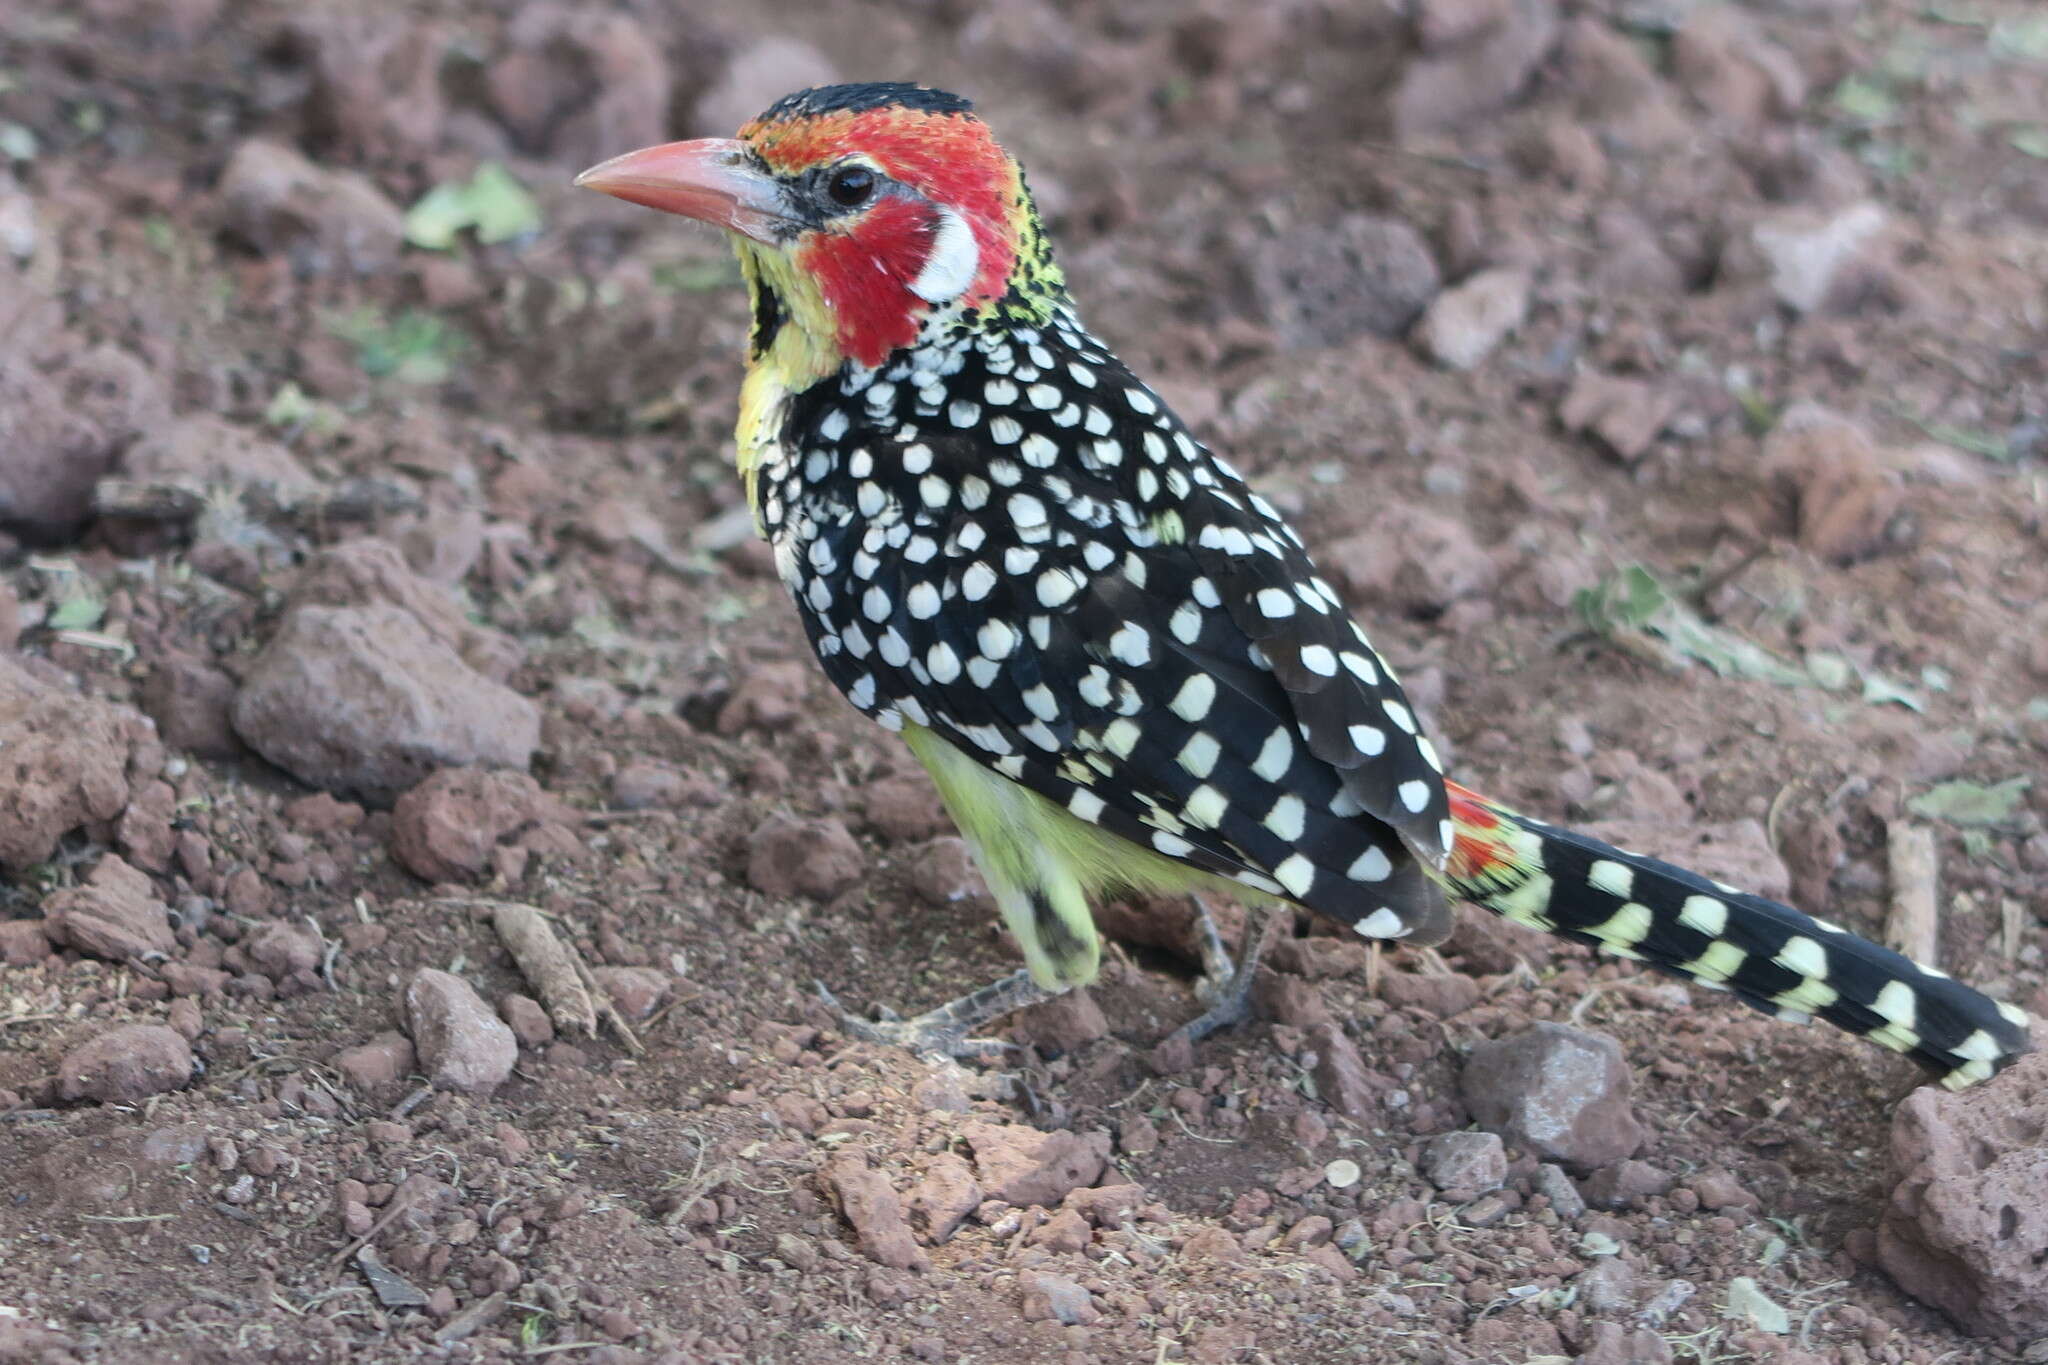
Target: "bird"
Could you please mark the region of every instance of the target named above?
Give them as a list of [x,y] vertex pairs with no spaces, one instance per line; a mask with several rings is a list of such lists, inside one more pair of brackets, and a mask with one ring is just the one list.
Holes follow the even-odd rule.
[[1125,892],[1236,898],[1249,912],[1235,964],[1208,929],[1217,984],[1210,1009],[1179,1031],[1191,1041],[1245,1017],[1253,970],[1277,923],[1300,906],[1372,940],[1425,947],[1445,941],[1460,902],[1714,989],[1784,1020],[1819,1019],[1911,1058],[1950,1089],[1985,1080],[2029,1047],[2027,1014],[1824,919],[1519,812],[1450,780],[1402,687],[1286,519],[1082,322],[1020,166],[964,97],[911,82],[862,82],[803,89],[778,100],[731,138],[694,139],[633,150],[582,172],[576,185],[725,230],[752,303],[734,451],[746,498],[822,671],[856,710],[898,735],[929,773],[1025,959],[1022,970],[912,1019],[846,1020],[861,1035],[932,1053],[966,1053],[991,1020],[1097,979],[1102,949],[1089,902]]

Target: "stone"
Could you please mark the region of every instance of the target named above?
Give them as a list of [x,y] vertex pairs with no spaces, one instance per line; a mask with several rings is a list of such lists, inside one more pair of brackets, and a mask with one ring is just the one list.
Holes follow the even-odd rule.
[[1544,1196],[1561,1219],[1569,1222],[1583,1215],[1588,1207],[1577,1186],[1561,1167],[1545,1162],[1538,1167],[1535,1183],[1535,1192]]
[[1019,1125],[970,1122],[961,1131],[970,1148],[984,1195],[1015,1206],[1057,1206],[1070,1190],[1094,1184],[1105,1168],[1111,1147],[1108,1132],[1099,1130],[1080,1135],[1068,1130],[1044,1132]]
[[1558,411],[1559,422],[1569,431],[1591,434],[1605,451],[1623,462],[1632,462],[1642,456],[1679,411],[1678,397],[1645,380],[1607,375],[1588,369],[1577,373]]
[[1806,78],[1791,54],[1766,38],[1756,22],[1730,4],[1702,4],[1690,9],[1671,40],[1672,70],[1680,85],[1700,104],[1739,128],[1753,132],[1771,121],[1795,118],[1807,98]]
[[1019,1310],[1026,1321],[1052,1321],[1071,1326],[1093,1324],[1101,1319],[1101,1311],[1095,1307],[1087,1290],[1071,1279],[1040,1270],[1026,1270],[1019,1275],[1017,1282],[1022,1299]]
[[907,1199],[909,1221],[917,1235],[929,1245],[940,1245],[946,1242],[982,1201],[981,1189],[968,1162],[956,1153],[944,1152],[933,1157]]
[[714,82],[697,99],[690,124],[691,135],[729,137],[782,96],[795,90],[837,83],[840,78],[833,60],[819,48],[799,39],[768,36],[733,53]]
[[671,982],[665,974],[653,968],[630,966],[604,966],[592,968],[592,975],[620,1014],[630,1022],[637,1022],[651,1016],[670,994]]
[[540,741],[540,712],[530,700],[477,672],[403,608],[386,604],[339,608],[307,604],[294,608],[251,667],[230,712],[237,734],[263,757],[312,786],[358,795],[375,804],[388,805],[438,768],[474,765],[525,769]]
[[504,32],[507,51],[488,66],[483,81],[493,109],[523,151],[579,166],[591,165],[620,151],[666,141],[673,77],[662,39],[631,15],[580,6],[540,3],[521,5]]
[[139,746],[155,746],[153,727],[143,715],[126,707],[86,697],[45,679],[14,656],[0,654],[0,867],[15,874],[54,855],[60,838],[82,827],[104,829],[122,814],[130,799],[129,765]]
[[1872,555],[1884,547],[1888,529],[1903,503],[1905,489],[1898,473],[1884,464],[1872,439],[1859,424],[1816,403],[1800,402],[1787,409],[1764,439],[1760,470],[1791,492],[1797,505],[1799,543],[1824,560],[1842,564]]
[[1645,1199],[1670,1192],[1675,1182],[1670,1174],[1651,1164],[1633,1159],[1625,1159],[1596,1171],[1582,1183],[1581,1189],[1587,1203],[1596,1209],[1619,1210],[1635,1206]]
[[1306,1044],[1318,1054],[1313,1074],[1322,1099],[1347,1117],[1363,1121],[1376,1113],[1376,1091],[1356,1045],[1337,1022],[1329,1021],[1310,1027]]
[[1781,303],[1802,314],[1853,312],[1889,272],[1877,253],[1887,238],[1890,221],[1889,213],[1875,201],[1863,200],[1832,210],[1789,209],[1763,217],[1750,228],[1749,239],[1768,267],[1770,288]]
[[1508,1038],[1479,1043],[1467,1057],[1460,1083],[1465,1104],[1481,1126],[1500,1135],[1507,1142],[1579,1171],[1590,1171],[1629,1157],[1641,1143],[1644,1134],[1631,1109],[1632,1081],[1618,1043],[1611,1038],[1546,1021]]
[[112,961],[125,962],[165,958],[178,950],[168,905],[159,897],[150,879],[114,853],[102,856],[84,885],[52,894],[42,908],[54,936],[80,951]]
[[522,772],[466,767],[444,769],[430,776],[396,800],[391,820],[392,852],[401,865],[429,882],[458,882],[477,877],[491,869],[493,851],[556,810],[554,804],[530,776]]
[[782,897],[800,895],[828,901],[852,887],[866,871],[866,857],[842,821],[834,819],[802,819],[780,812],[768,815],[749,840],[748,883],[766,895]]
[[929,1270],[930,1256],[918,1245],[904,1217],[899,1199],[886,1177],[868,1166],[866,1157],[859,1152],[845,1151],[836,1154],[825,1167],[825,1181],[856,1235],[863,1252],[878,1263],[899,1270]]
[[518,1044],[510,1028],[496,1016],[465,980],[434,968],[415,971],[404,993],[404,1011],[422,1070],[437,1087],[477,1094],[488,1094],[508,1079],[518,1057]]
[[1955,1093],[1926,1086],[1911,1093],[1895,1114],[1891,1132],[1892,1164],[1898,1176],[1877,1230],[1877,1260],[1903,1291],[1944,1311],[1973,1333],[2029,1339],[2048,1335],[2048,1204],[2040,1197],[2048,1178],[2048,1051],[2023,1056],[1994,1081]]
[[1500,1187],[1506,1179],[1507,1160],[1501,1139],[1495,1133],[1461,1131],[1437,1135],[1427,1140],[1422,1149],[1421,1169],[1424,1176],[1439,1189],[1461,1191],[1467,1199]]
[[1593,1313],[1624,1313],[1633,1310],[1636,1294],[1636,1277],[1634,1271],[1617,1255],[1597,1259],[1574,1280],[1585,1308]]
[[[1430,17],[1446,8],[1445,0],[1432,0],[1420,10],[1421,36],[1429,46],[1408,61],[1392,93],[1390,110],[1396,140],[1405,144],[1458,129],[1508,109],[1557,40],[1560,31],[1557,0],[1508,0],[1497,7],[1498,17],[1493,23],[1431,21]],[[1460,0],[1461,9],[1472,0]]]
[[538,1001],[523,994],[509,993],[500,1000],[499,1012],[522,1046],[530,1048],[541,1048],[552,1042],[555,1036],[552,1021]]
[[155,721],[165,747],[201,758],[228,761],[242,756],[248,751],[233,731],[229,713],[237,685],[228,674],[196,656],[172,647],[156,658],[136,697],[143,711]]
[[1464,520],[1423,504],[1387,499],[1376,508],[1372,529],[1336,540],[1322,558],[1334,580],[1362,606],[1379,605],[1407,614],[1435,614],[1462,599],[1486,594],[1498,580],[1497,564]]
[[1410,334],[1412,342],[1424,356],[1452,370],[1475,369],[1526,319],[1532,283],[1526,270],[1511,268],[1486,269],[1435,296]]
[[1017,1035],[1048,1053],[1071,1052],[1106,1036],[1109,1031],[1106,1018],[1091,992],[1085,988],[1074,988],[1053,999],[1021,1012],[1016,1019]]
[[66,1053],[58,1064],[58,1095],[66,1101],[88,1099],[111,1104],[128,1104],[183,1086],[191,1079],[195,1061],[188,1041],[171,1027],[153,1024],[129,1024],[115,1027]]
[[345,169],[321,167],[286,145],[254,137],[241,143],[228,159],[217,187],[229,231],[259,253],[285,257],[300,275],[377,273],[395,266],[405,242],[405,215],[368,177]]
[[374,1092],[393,1087],[415,1069],[417,1058],[412,1041],[402,1034],[392,1030],[377,1035],[364,1044],[345,1049],[335,1055],[333,1065],[343,1077],[358,1089]]
[[1356,214],[1331,222],[1321,220],[1292,227],[1253,248],[1249,269],[1270,321],[1286,344],[1295,348],[1335,347],[1365,335],[1395,337],[1404,333],[1441,289],[1440,271],[1424,239],[1410,224],[1395,218]]
[[319,936],[303,923],[275,922],[260,927],[245,941],[244,950],[252,963],[267,976],[279,981],[296,973],[317,971],[324,958],[325,946]]

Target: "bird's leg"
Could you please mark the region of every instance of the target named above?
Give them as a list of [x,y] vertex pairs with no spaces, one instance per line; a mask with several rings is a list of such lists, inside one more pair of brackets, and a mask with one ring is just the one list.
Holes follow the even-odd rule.
[[[1210,1008],[1171,1034],[1160,1047],[1167,1048],[1177,1043],[1191,1044],[1220,1029],[1240,1023],[1249,1016],[1251,993],[1260,961],[1278,930],[1291,920],[1291,913],[1264,906],[1247,907],[1244,937],[1234,970],[1229,968],[1227,954],[1222,958],[1227,975],[1221,977],[1222,985],[1212,991]],[[1209,917],[1205,906],[1195,900],[1206,924]],[[1211,923],[1205,933],[1210,940],[1216,935]],[[1205,943],[1204,958],[1210,957]],[[1215,951],[1222,953],[1219,942]]]
[[1195,912],[1195,922],[1200,941],[1198,946],[1203,966],[1203,977],[1199,992],[1205,1000],[1212,1002],[1222,994],[1235,975],[1233,961],[1222,940],[1213,914],[1201,896],[1192,894],[1188,898]]
[[909,1020],[892,1017],[877,1021],[861,1019],[845,1009],[823,983],[815,983],[820,997],[837,1014],[842,1031],[861,1040],[903,1048],[923,1056],[962,1057],[1015,1048],[1013,1044],[997,1039],[971,1036],[975,1031],[1004,1016],[1063,995],[1067,988],[1050,989],[1037,985],[1026,970],[1021,970]]

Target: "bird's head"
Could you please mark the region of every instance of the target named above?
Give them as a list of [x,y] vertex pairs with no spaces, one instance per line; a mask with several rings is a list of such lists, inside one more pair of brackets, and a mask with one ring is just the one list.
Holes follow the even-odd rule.
[[575,183],[628,201],[717,225],[732,233],[755,304],[753,355],[758,361],[780,345],[792,348],[785,361],[822,376],[847,362],[874,367],[898,349],[916,345],[934,319],[1043,321],[1062,296],[1062,281],[1045,242],[1019,167],[962,97],[905,83],[871,83],[814,88],[784,97],[732,138],[677,142],[629,152],[584,172]]

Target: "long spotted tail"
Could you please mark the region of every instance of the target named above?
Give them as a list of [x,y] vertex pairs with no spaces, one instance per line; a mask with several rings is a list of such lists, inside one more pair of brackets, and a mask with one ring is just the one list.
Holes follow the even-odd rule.
[[1459,786],[1448,784],[1457,840],[1447,873],[1451,891],[1506,918],[1632,959],[1711,988],[1731,991],[1745,1003],[1778,1017],[1803,1023],[1815,1015],[1844,1030],[1911,1057],[1955,1090],[1986,1079],[2029,1048],[2029,1015],[1887,948],[1777,902],[1735,890],[1673,865],[1614,848],[1590,837],[1527,818]]

